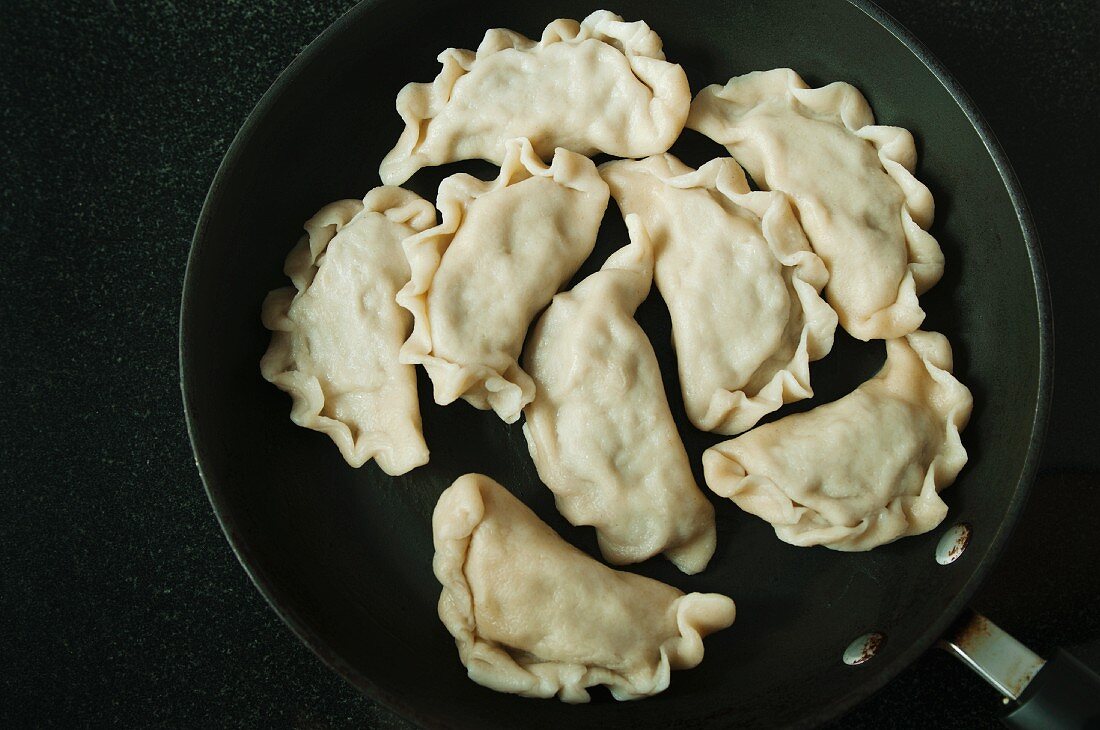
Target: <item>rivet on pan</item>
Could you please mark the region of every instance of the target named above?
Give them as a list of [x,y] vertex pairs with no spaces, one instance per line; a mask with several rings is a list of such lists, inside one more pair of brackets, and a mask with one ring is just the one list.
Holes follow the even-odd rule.
[[852,641],[843,654],[843,661],[847,664],[853,666],[862,664],[870,660],[882,648],[886,639],[885,635],[879,632],[872,632],[861,636]]
[[935,555],[937,562],[942,565],[947,565],[957,560],[963,553],[970,542],[972,531],[970,525],[964,523],[960,523],[947,530],[941,538],[936,548]]

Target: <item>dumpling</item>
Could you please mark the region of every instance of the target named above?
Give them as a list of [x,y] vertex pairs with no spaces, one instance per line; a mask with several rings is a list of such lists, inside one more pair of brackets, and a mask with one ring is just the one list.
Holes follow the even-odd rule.
[[821,260],[812,252],[784,194],[776,192],[751,192],[741,168],[730,158],[713,160],[694,171],[669,153],[638,161],[612,161],[599,168],[622,212],[641,216],[655,249],[655,281],[669,309],[685,407],[692,423],[701,430],[733,435],[751,428],[761,418],[789,402],[812,397],[808,362],[824,357],[832,347],[837,315],[819,295],[829,276]]
[[725,86],[707,86],[695,98],[687,125],[726,146],[761,187],[789,194],[815,252],[822,258],[831,275],[825,292],[843,327],[853,336],[861,340],[897,338],[918,329],[925,316],[916,298],[942,278],[944,259],[938,243],[926,230],[932,222],[935,207],[929,190],[913,176],[917,156],[912,135],[906,129],[875,125],[871,109],[857,89],[847,83],[835,83],[813,90],[791,69],[778,69],[732,78]]
[[562,18],[549,24],[537,43],[506,29],[489,29],[476,53],[452,48],[440,53],[441,72],[432,83],[410,83],[398,94],[396,107],[406,126],[394,149],[383,159],[379,176],[388,184],[400,184],[422,167],[479,158],[499,164],[505,155],[505,141],[518,137],[530,138],[536,152],[546,160],[559,146],[587,156],[602,152],[622,157],[640,157],[666,151],[681,133],[690,105],[690,88],[682,67],[665,61],[660,38],[642,21],[627,23],[612,12],[596,11],[580,23]]
[[973,406],[970,391],[952,376],[952,351],[945,337],[937,333],[919,331],[887,342],[887,361],[880,373],[840,400],[767,424],[739,437],[708,449],[702,456],[706,481],[712,490],[772,524],[779,539],[798,546],[822,545],[841,551],[865,551],[905,536],[920,534],[937,527],[948,511],[938,492],[952,483],[968,459],[959,437]]
[[479,409],[495,411],[506,422],[513,423],[534,394],[534,385],[517,361],[529,324],[591,253],[609,197],[608,189],[589,158],[559,148],[549,168],[541,162],[526,139],[510,140],[498,179],[486,182],[461,173],[450,177],[440,184],[437,203],[443,223],[403,242],[413,275],[396,300],[414,315],[414,330],[401,350],[401,363],[422,364],[433,382],[435,401],[443,406],[461,397]]
[[651,245],[638,216],[626,217],[632,243],[611,255],[601,270],[587,277],[569,292],[557,295],[534,329],[524,356],[524,366],[536,384],[536,397],[524,410],[526,421],[523,430],[540,477],[554,493],[559,511],[574,525],[594,525],[603,557],[613,564],[636,563],[662,552],[685,573],[694,574],[704,569],[716,548],[713,505],[699,491],[665,396],[661,374],[653,348],[632,314],[649,293],[653,262]]
[[703,637],[731,625],[735,615],[734,601],[720,594],[682,593],[673,587],[645,577],[608,568],[565,542],[530,510],[495,481],[479,474],[466,474],[441,494],[433,515],[434,573],[443,586],[438,605],[439,616],[456,641],[460,658],[472,680],[495,691],[545,698],[556,696],[569,704],[589,701],[588,687],[605,684],[617,700],[629,700],[657,694],[669,686],[670,670],[694,668],[704,659]]
[[349,464],[357,468],[373,457],[386,474],[399,475],[428,462],[429,453],[422,434],[414,368],[398,362],[398,353],[411,328],[411,316],[394,302],[397,291],[408,282],[411,273],[400,241],[435,224],[435,207],[411,192],[391,186],[372,189],[362,201],[344,200],[326,206],[305,224],[306,234],[288,256],[284,270],[295,285],[270,292],[262,307],[262,321],[273,333],[270,345],[261,362],[261,375],[293,397],[291,419],[298,425],[329,434]]

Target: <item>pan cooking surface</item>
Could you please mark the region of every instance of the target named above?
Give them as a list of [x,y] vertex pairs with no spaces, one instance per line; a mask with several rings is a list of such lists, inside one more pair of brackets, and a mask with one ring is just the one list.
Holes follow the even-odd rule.
[[[973,390],[976,410],[963,436],[971,461],[944,497],[951,511],[938,530],[857,555],[789,546],[776,539],[771,527],[705,490],[716,506],[719,547],[707,571],[686,577],[660,557],[630,569],[687,590],[723,592],[738,602],[737,622],[706,640],[706,657],[698,669],[674,673],[669,691],[641,702],[616,703],[599,689],[592,704],[579,707],[494,693],[470,682],[434,609],[440,588],[431,571],[431,512],[439,493],[463,472],[482,471],[511,489],[566,539],[598,557],[593,531],[566,524],[534,471],[519,424],[509,425],[462,402],[443,408],[432,404],[430,383],[419,373],[422,414],[432,462],[402,477],[389,478],[372,463],[358,470],[348,467],[327,437],[292,425],[289,398],[261,379],[258,362],[269,341],[258,315],[266,291],[286,284],[281,265],[306,219],[328,201],[361,195],[378,184],[377,166],[402,130],[393,102],[404,83],[435,78],[437,52],[449,46],[474,48],[489,27],[507,27],[534,37],[555,17],[581,18],[601,6],[585,2],[363,3],[328,30],[278,80],[243,127],[214,182],[196,233],[185,289],[181,350],[185,397],[197,458],[216,511],[244,566],[279,613],[320,656],[348,679],[401,712],[428,725],[558,727],[572,723],[643,727],[808,724],[833,717],[886,682],[930,644],[967,600],[1011,525],[1034,467],[1045,411],[1048,316],[1027,220],[1014,207],[1015,183],[952,92],[918,56],[866,11],[845,1],[718,1],[685,5],[636,1],[607,7],[630,20],[645,19],[664,40],[667,57],[685,66],[694,91],[751,70],[793,66],[812,86],[844,79],[864,91],[880,122],[912,129],[920,152],[918,176],[936,195],[935,234],[946,256],[946,275],[923,299],[927,328],[946,333],[955,349],[956,376]],[[816,398],[781,409],[779,416],[839,398],[874,373],[885,358],[882,342],[858,343],[838,329],[834,352],[811,367]],[[637,313],[657,352],[672,407],[701,485],[700,453],[723,437],[697,432],[687,423],[679,393],[667,311],[655,292]],[[611,202],[594,253],[573,281],[594,271],[627,238],[620,214]],[[406,186],[432,201],[441,178],[460,170],[491,179],[496,168],[480,161],[422,170]],[[936,560],[937,542],[960,521],[971,525],[971,541],[961,558],[944,566]],[[671,150],[693,167],[726,152],[689,130]],[[884,636],[871,660],[853,666],[842,661],[849,644],[870,632]]]

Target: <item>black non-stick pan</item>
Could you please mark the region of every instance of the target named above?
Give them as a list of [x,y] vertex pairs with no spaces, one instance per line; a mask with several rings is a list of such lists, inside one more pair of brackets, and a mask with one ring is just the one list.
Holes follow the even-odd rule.
[[[686,68],[693,90],[751,70],[791,66],[814,85],[844,79],[864,91],[881,123],[907,127],[919,140],[919,176],[936,196],[935,234],[946,256],[946,276],[924,298],[927,328],[945,333],[954,345],[957,376],[973,390],[976,407],[963,437],[971,462],[944,495],[951,512],[934,532],[858,554],[792,547],[777,540],[769,526],[715,497],[719,549],[706,572],[688,578],[659,558],[630,569],[689,590],[723,592],[737,601],[735,626],[706,639],[706,660],[697,669],[674,674],[669,691],[641,702],[617,703],[604,694],[585,707],[494,693],[469,681],[435,609],[440,588],[432,573],[431,511],[440,492],[462,473],[485,472],[511,489],[566,539],[597,556],[592,530],[573,528],[558,515],[529,458],[520,428],[461,403],[438,408],[421,372],[420,394],[431,463],[397,479],[385,476],[374,464],[350,469],[326,436],[291,425],[288,398],[260,378],[258,362],[269,340],[258,315],[266,291],[286,284],[281,265],[307,218],[328,201],[362,195],[378,183],[377,166],[402,129],[393,101],[404,83],[435,78],[437,53],[450,46],[475,48],[487,27],[507,27],[535,37],[555,17],[581,18],[600,6],[578,0],[535,3],[386,0],[360,3],[309,46],[264,96],[233,143],[211,188],[197,228],[186,280],[181,333],[182,385],[195,453],[216,513],[244,567],[278,613],[324,661],[365,692],[424,725],[464,727],[768,727],[816,724],[836,716],[882,686],[950,629],[1011,532],[1036,466],[1047,410],[1051,356],[1050,318],[1038,244],[1014,175],[971,102],[920,44],[872,5],[844,0],[624,1],[608,9],[650,23],[665,41],[666,55]],[[885,357],[882,342],[858,343],[839,332],[834,353],[811,368],[816,397],[779,414],[837,399],[874,373]],[[672,406],[702,485],[699,454],[720,438],[691,429],[679,400],[668,316],[656,292],[638,312],[661,361]],[[490,179],[496,169],[478,161],[420,171],[407,186],[432,201],[441,178],[460,170]],[[626,240],[622,219],[612,203],[585,276]],[[698,135],[688,131],[672,150],[693,166],[726,152]],[[957,561],[937,560],[937,546],[964,530],[969,536]],[[877,636],[858,664],[849,645],[869,633]]]

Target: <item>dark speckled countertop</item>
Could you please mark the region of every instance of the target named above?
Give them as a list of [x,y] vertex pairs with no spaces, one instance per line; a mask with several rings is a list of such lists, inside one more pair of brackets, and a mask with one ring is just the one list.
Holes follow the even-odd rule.
[[[0,530],[0,726],[124,726],[407,727],[407,723],[359,694],[319,662],[269,609],[235,560],[210,510],[187,441],[178,386],[177,317],[189,241],[206,189],[232,136],[262,93],[296,53],[349,6],[348,0],[60,1],[6,0],[0,13],[0,334],[0,486],[3,490]],[[1091,354],[1098,304],[1096,211],[1100,210],[1098,6],[1094,0],[1052,2],[969,0],[884,0],[881,4],[926,43],[977,101],[1013,162],[1034,212],[1046,252],[1057,325],[1056,392],[1043,473],[1012,544],[980,593],[975,605],[1042,653],[1063,644],[1100,667],[1100,551],[1095,522],[1100,481],[1096,414],[1100,409]],[[932,651],[841,722],[837,727],[994,728],[998,696],[941,652]]]

